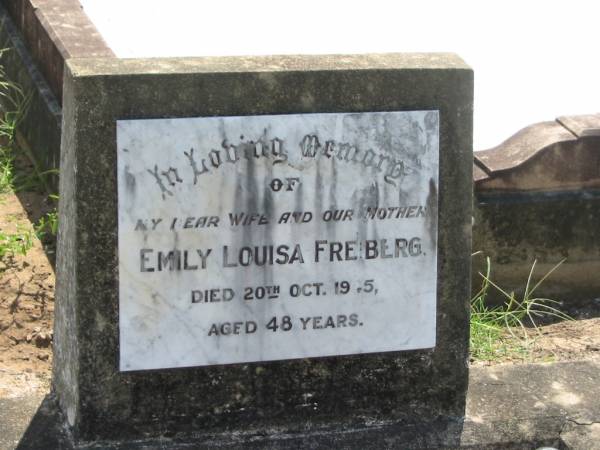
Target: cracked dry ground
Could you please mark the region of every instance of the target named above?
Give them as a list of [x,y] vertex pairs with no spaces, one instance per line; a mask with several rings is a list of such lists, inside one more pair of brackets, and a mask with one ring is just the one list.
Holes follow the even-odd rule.
[[[34,391],[49,390],[52,361],[52,338],[55,282],[54,271],[39,241],[34,239],[33,247],[25,255],[5,256],[0,259],[0,397],[9,398],[19,397]],[[45,201],[45,195],[27,192],[20,193],[18,197],[12,193],[0,194],[0,231],[4,233],[14,233],[32,229],[31,220],[35,221],[50,208]]]
[[[0,398],[17,398],[33,392],[46,392],[50,386],[52,359],[52,337],[55,277],[53,269],[38,239],[25,256],[17,256],[0,260]],[[508,357],[490,362],[480,361],[471,363],[475,365],[487,365],[503,363],[542,362],[565,360],[600,359],[600,303],[600,299],[590,301],[588,311],[578,315],[582,320],[557,323],[541,327],[528,354]],[[19,228],[29,227],[50,209],[43,194],[23,192],[18,197],[11,193],[0,195],[0,232],[13,233]]]

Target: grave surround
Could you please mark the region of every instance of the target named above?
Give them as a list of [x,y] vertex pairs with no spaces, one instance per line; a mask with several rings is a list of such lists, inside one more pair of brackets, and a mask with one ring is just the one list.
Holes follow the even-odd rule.
[[[388,54],[353,56],[306,56],[129,60],[103,59],[69,59],[66,64],[63,104],[63,132],[61,153],[60,208],[54,374],[53,385],[76,442],[82,443],[164,437],[191,438],[205,443],[227,431],[249,436],[267,433],[326,433],[332,429],[361,430],[368,434],[383,426],[414,425],[443,420],[459,423],[463,416],[467,379],[469,278],[470,274],[472,147],[472,72],[458,57],[448,54]],[[439,111],[439,173],[435,347],[431,349],[221,365],[122,372],[119,368],[119,295],[117,161],[117,121],[149,119],[331,113]]]

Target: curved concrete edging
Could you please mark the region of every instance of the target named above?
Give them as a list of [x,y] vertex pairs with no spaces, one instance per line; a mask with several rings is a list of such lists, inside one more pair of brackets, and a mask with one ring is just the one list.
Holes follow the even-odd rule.
[[491,149],[474,153],[474,162],[477,169],[474,174],[475,192],[483,194],[514,192],[536,192],[593,189],[600,189],[600,114],[561,117],[553,122],[544,122],[531,125],[521,130],[498,146]]

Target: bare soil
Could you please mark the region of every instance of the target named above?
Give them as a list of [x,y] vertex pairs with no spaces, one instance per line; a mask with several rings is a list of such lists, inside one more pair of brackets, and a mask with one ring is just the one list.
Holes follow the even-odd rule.
[[[53,267],[41,243],[36,239],[33,246],[25,256],[18,255],[0,260],[0,397],[18,397],[32,391],[45,391],[49,389],[52,363],[52,340],[55,278]],[[517,354],[492,361],[472,361],[472,365],[488,365],[504,363],[542,362],[589,359],[600,359],[600,318],[588,313],[589,318],[572,321],[565,321],[539,327],[538,332],[529,329],[530,343],[527,354]],[[28,192],[16,194],[0,194],[0,232],[16,232],[18,228],[28,228],[51,208],[44,194]],[[590,300],[590,306],[594,312],[600,311],[600,299]]]
[[[585,360],[593,359],[600,360],[600,317],[599,317],[560,322],[527,329],[527,340],[523,335],[522,330],[516,329],[512,330],[524,347],[525,351],[514,352],[496,359],[485,361],[471,361],[471,366],[486,366],[500,364],[518,364],[522,363]],[[504,338],[515,343],[515,338],[506,332]]]
[[581,319],[573,321],[565,321],[545,326],[540,328],[541,335],[533,342],[531,349],[531,357],[539,361],[549,360],[552,361],[558,360],[595,359],[600,359],[600,317],[586,319]]
[[[49,385],[52,361],[52,340],[55,278],[52,266],[39,240],[34,239],[33,247],[24,255],[6,256],[0,260],[0,397],[17,397],[30,390],[48,389]],[[21,199],[12,193],[0,195],[0,230],[5,233],[15,233],[19,230],[32,229],[31,217],[39,217],[50,207],[44,201],[45,195],[32,193],[20,194]]]

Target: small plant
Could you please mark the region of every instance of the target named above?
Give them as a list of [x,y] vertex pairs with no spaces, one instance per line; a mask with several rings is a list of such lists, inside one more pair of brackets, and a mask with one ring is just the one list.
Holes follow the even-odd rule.
[[[528,352],[532,341],[530,337],[531,329],[539,333],[536,320],[546,315],[564,320],[574,320],[556,307],[560,303],[550,299],[534,297],[534,293],[544,280],[561,265],[563,261],[559,262],[536,283],[532,287],[532,279],[536,263],[534,262],[530,271],[522,299],[518,299],[514,292],[508,293],[490,280],[490,259],[486,258],[487,267],[485,276],[480,273],[483,279],[482,289],[471,299],[470,341],[471,351],[471,357],[476,360],[496,360],[507,356],[516,355],[525,356]],[[501,293],[505,300],[503,305],[490,307],[485,304],[490,288],[494,288]]]
[[9,192],[12,188],[14,176],[13,171],[13,159],[11,155],[7,153],[6,149],[0,147],[0,193]]
[[56,206],[49,212],[48,212],[38,220],[34,227],[35,234],[42,244],[45,252],[52,262],[54,261],[54,257],[56,250],[58,227],[58,215],[56,207],[58,196],[56,195],[51,195],[47,198]]
[[49,179],[51,175],[58,175],[58,169],[51,169],[40,173],[35,167],[32,173],[17,173],[13,178],[12,184],[14,192],[28,191],[33,192],[44,192],[49,184]]
[[[25,93],[21,87],[7,79],[6,73],[4,67],[0,64],[0,103],[2,103],[3,113],[0,123],[0,138],[4,139],[8,145],[13,143],[15,135],[15,130],[25,115],[30,103],[31,97],[31,93]],[[4,48],[0,50],[0,56],[11,49]]]
[[43,242],[46,238],[50,237],[55,238],[57,234],[58,228],[58,217],[57,210],[55,209],[45,214],[47,215],[41,217],[35,227],[35,232],[39,240]]
[[34,236],[31,231],[20,228],[18,228],[16,233],[12,234],[8,233],[0,232],[0,260],[3,260],[7,257],[12,257],[16,255],[25,255],[28,250],[32,248]]

